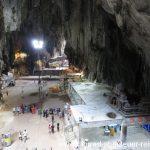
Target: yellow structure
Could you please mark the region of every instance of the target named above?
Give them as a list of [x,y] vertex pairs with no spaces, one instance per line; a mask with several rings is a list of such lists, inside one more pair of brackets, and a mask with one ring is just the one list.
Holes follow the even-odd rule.
[[114,128],[112,126],[110,130],[111,136],[114,136]]

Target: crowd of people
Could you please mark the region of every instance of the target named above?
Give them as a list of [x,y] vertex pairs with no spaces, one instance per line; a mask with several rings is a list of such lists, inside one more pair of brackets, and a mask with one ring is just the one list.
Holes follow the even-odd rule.
[[[53,120],[52,118],[52,123],[49,123],[48,127],[49,131],[49,133],[54,133],[55,131],[54,118]],[[59,122],[56,124],[57,128],[58,133],[60,129],[60,124]],[[53,116],[51,117],[53,118]]]
[[25,113],[30,112],[34,114],[36,112],[36,108],[35,104],[29,105],[25,105],[23,104],[20,106],[13,107],[13,111],[12,109],[14,115],[24,114]]
[[45,109],[43,109],[43,117],[47,118],[49,115],[53,115],[52,116],[56,115],[60,117],[61,118],[65,117],[64,116],[64,110],[60,111],[62,110],[59,108],[48,108],[50,109],[47,108]]
[[[58,119],[58,117],[60,118],[64,118],[64,116],[65,110],[60,108],[46,108],[42,109],[42,108],[38,106],[40,105],[32,104],[28,105],[22,104],[19,106],[17,106],[13,108],[13,113],[15,116],[26,113],[38,114],[39,115],[42,117],[48,119],[46,118],[50,117],[50,122],[48,124],[48,133],[52,133],[53,135],[56,131],[59,132],[60,130],[60,123]],[[26,130],[22,130],[24,131],[19,131],[19,132],[18,136],[20,141],[22,142],[22,141],[26,142],[28,138],[28,134]]]
[[[64,117],[64,110],[61,110],[61,108],[46,108],[42,110],[42,109],[38,107],[37,108],[35,104],[30,105],[26,105],[22,104],[21,106],[14,107],[13,110],[13,114],[16,115],[23,114],[29,112],[33,114],[37,113],[35,112],[37,111],[39,115],[42,115],[43,117],[48,118],[50,115],[51,117],[51,123],[49,123],[48,127],[49,133],[54,133],[55,131],[55,127],[56,125],[56,129],[59,133],[60,128],[60,124],[58,121],[56,124],[55,120],[55,116],[59,116],[57,117],[62,118]],[[25,129],[24,131],[20,131],[19,134],[19,140],[23,141],[23,139],[26,143],[27,137],[27,132]]]
[[59,108],[50,108],[48,109],[43,109],[43,117],[47,118],[47,117],[51,116],[51,124],[50,122],[48,126],[49,132],[50,133],[54,133],[55,131],[55,125],[56,125],[57,130],[59,133],[60,127],[60,123],[58,122],[55,124],[55,115],[56,116],[60,117],[58,118],[63,118],[64,116],[64,110],[60,111],[62,110]]
[[64,117],[64,110],[62,110],[62,112],[60,108],[49,108],[43,109],[43,112],[41,108],[36,106],[36,104],[27,105],[23,104],[22,104],[19,106],[13,107],[12,112],[13,110],[13,114],[16,115],[22,114],[30,112],[33,114],[37,113],[35,112],[38,111],[38,114],[41,115],[43,114],[43,117],[48,118],[49,115],[56,115],[60,117],[60,118]]

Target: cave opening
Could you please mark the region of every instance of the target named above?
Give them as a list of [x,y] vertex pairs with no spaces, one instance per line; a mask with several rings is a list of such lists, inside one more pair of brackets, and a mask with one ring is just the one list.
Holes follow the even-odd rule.
[[[88,148],[92,143],[112,141],[116,143],[121,148],[126,148],[127,142],[131,142],[138,141],[147,142],[148,138],[143,129],[149,130],[150,117],[150,22],[150,4],[149,0],[0,0],[0,119],[0,132],[11,132],[12,141],[6,137],[2,137],[4,142],[3,145],[11,141],[14,149],[22,148],[31,149],[41,149],[45,148],[54,149],[77,149]],[[21,129],[26,129],[29,131],[30,141],[23,146],[22,142],[18,142],[14,135],[21,134]],[[104,142],[100,147],[99,143],[94,149],[107,149]],[[56,133],[55,138],[60,144],[53,140],[53,136],[49,136],[49,133]],[[35,141],[35,135],[40,138]],[[44,140],[49,138],[51,143]],[[47,134],[44,130],[48,127]],[[50,123],[48,117],[52,117]],[[28,126],[25,122],[30,123]],[[56,129],[53,128],[56,124]]]
[[[0,35],[2,45],[2,56],[4,64],[3,67],[3,73],[6,73],[13,68],[18,68],[19,63],[15,61],[15,54],[18,50],[27,54],[25,62],[21,62],[22,68],[26,68],[24,72],[31,75],[33,71],[38,65],[48,67],[51,59],[61,56],[67,57],[70,64],[84,71],[85,77],[92,81],[98,82],[104,82],[114,87],[117,83],[122,83],[129,98],[132,97],[149,97],[150,82],[149,79],[149,52],[148,54],[149,47],[146,41],[149,41],[147,34],[148,34],[148,27],[140,24],[142,24],[140,20],[139,26],[133,18],[130,6],[123,2],[110,3],[113,7],[109,8],[108,3],[94,2],[95,1],[86,2],[83,0],[80,3],[68,0],[59,2],[59,1],[27,1],[23,1],[21,6],[19,2],[15,7],[12,3],[8,4],[12,7],[8,8],[2,1],[0,7],[1,14],[5,14],[1,18],[2,23],[0,27]],[[35,38],[42,38],[45,45],[38,53],[33,47],[31,41]],[[14,17],[10,18],[6,14],[6,12],[8,12]],[[137,3],[135,9],[140,8]],[[139,19],[134,13],[134,18]],[[40,61],[38,61],[37,55],[39,55]],[[137,10],[137,13],[141,14],[142,13]],[[1,7],[3,3],[5,7]],[[130,98],[134,100],[138,98]],[[11,25],[10,22],[14,22]],[[143,8],[145,8],[144,4]]]

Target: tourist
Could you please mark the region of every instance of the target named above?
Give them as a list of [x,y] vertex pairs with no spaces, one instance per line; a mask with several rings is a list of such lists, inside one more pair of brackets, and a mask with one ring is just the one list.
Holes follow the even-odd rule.
[[52,124],[54,121],[54,115],[52,115]]
[[16,109],[17,108],[13,107],[13,112],[14,116],[16,113]]
[[24,112],[27,112],[25,113],[29,112],[29,108],[26,104],[24,107]]
[[17,106],[16,109],[18,111],[16,111],[18,115],[19,115],[19,114],[21,110],[19,106]]
[[54,133],[54,125],[52,124],[51,128],[51,132]]
[[35,115],[35,107],[33,105],[31,109],[33,115],[34,113]]
[[22,104],[21,106],[21,110],[24,115],[24,105]]
[[64,119],[64,109],[61,114]]
[[55,108],[53,108],[53,113],[55,116]]
[[57,123],[57,130],[59,133],[59,123]]
[[46,97],[48,97],[48,91],[46,91],[45,94]]
[[61,110],[62,109],[58,108],[58,111],[61,112]]
[[21,140],[23,140],[22,136],[22,132],[20,130],[19,132],[19,140],[23,141]]
[[47,119],[48,115],[48,109],[45,109],[45,116]]
[[45,109],[43,109],[43,117],[45,117]]
[[85,146],[88,146],[88,139],[85,139]]
[[52,109],[50,107],[49,109],[49,113],[51,116],[52,112]]
[[38,80],[38,85],[42,84],[41,83],[41,79]]
[[49,124],[48,129],[49,129],[49,133],[51,133],[51,124]]
[[57,110],[57,115],[59,115],[59,108],[57,108],[57,109],[56,112]]
[[51,107],[51,115],[55,114],[54,113],[53,109]]
[[24,141],[25,143],[27,140],[27,131],[25,129],[23,133]]
[[62,116],[61,110],[59,113],[59,118],[63,117]]

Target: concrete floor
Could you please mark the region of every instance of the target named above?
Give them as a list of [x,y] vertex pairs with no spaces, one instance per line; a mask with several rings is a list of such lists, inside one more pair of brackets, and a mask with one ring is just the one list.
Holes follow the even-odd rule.
[[[13,136],[13,144],[9,147],[5,147],[4,150],[26,150],[28,147],[28,150],[33,150],[37,147],[37,150],[51,150],[71,150],[75,149],[74,146],[74,141],[68,146],[64,135],[64,121],[56,116],[55,119],[55,123],[60,122],[60,132],[56,131],[53,135],[48,133],[48,125],[51,121],[51,117],[47,118],[40,117],[37,113],[35,114],[28,113],[24,114],[20,114],[19,116],[14,116],[12,113],[12,107],[22,104],[26,104],[35,103],[39,101],[39,96],[34,94],[38,92],[38,84],[32,80],[17,80],[15,87],[9,87],[3,90],[4,93],[8,90],[8,95],[4,94],[4,98],[6,105],[5,109],[1,110],[0,115],[0,134],[10,132]],[[81,150],[100,150],[99,141],[101,140],[102,142],[107,144],[100,149],[105,150],[110,150],[114,149],[111,144],[114,143],[116,144],[120,137],[119,132],[113,137],[112,136],[106,137],[108,136],[103,136],[103,128],[96,128],[94,129],[86,129],[81,131]],[[128,130],[127,142],[139,143],[142,142],[149,143],[149,147],[142,147],[138,145],[131,149],[133,150],[150,150],[150,135],[145,133],[144,131],[139,128],[135,128],[133,127]],[[49,96],[45,99],[41,99],[43,108],[53,107],[57,107],[64,108],[65,103],[68,102],[68,98],[64,96],[53,95],[49,93]],[[18,131],[26,129],[28,133],[29,138],[26,143],[22,142],[18,140]],[[49,87],[55,84],[59,83],[59,81],[48,81],[47,85],[43,86],[43,92],[47,91]],[[89,139],[89,146],[84,146],[84,141],[85,137]],[[128,148],[115,148],[116,149],[126,149]],[[109,142],[110,146],[109,144],[105,142]]]
[[[28,113],[17,115],[14,116],[12,112],[12,107],[17,106],[21,104],[26,104],[35,103],[39,101],[39,96],[32,93],[38,93],[38,89],[37,80],[36,83],[34,81],[18,80],[15,87],[7,87],[9,88],[3,90],[3,92],[8,91],[8,96],[4,94],[4,98],[6,105],[5,109],[1,110],[0,115],[0,134],[7,133],[11,133],[13,136],[13,143],[10,147],[5,147],[4,150],[26,150],[28,147],[28,150],[33,150],[36,148],[39,150],[52,150],[62,150],[66,150],[69,148],[66,142],[64,135],[63,128],[64,126],[63,119],[61,119],[57,116],[55,116],[55,124],[59,122],[60,124],[60,130],[61,131],[57,132],[55,127],[55,133],[53,134],[48,133],[48,124],[51,123],[51,117],[45,118],[39,116],[38,113],[34,114]],[[42,108],[48,108],[52,107],[59,108],[64,108],[65,103],[69,101],[68,100],[67,97],[54,95],[49,94],[49,95],[46,99],[42,99]],[[18,131],[23,130],[26,129],[28,133],[28,138],[27,142],[23,142],[19,141],[18,136]],[[58,83],[56,82],[48,82],[46,83],[48,84],[43,87],[43,91],[49,90],[48,89],[48,87],[53,86],[51,85]],[[23,87],[23,91],[22,93],[22,89]]]
[[[128,128],[127,137],[127,141],[126,145],[128,145],[128,147],[126,146],[122,147],[119,143],[120,139],[120,132],[118,129],[117,133],[114,134],[114,136],[104,136],[103,131],[105,130],[102,128],[84,129],[81,130],[81,144],[82,150],[99,150],[101,146],[101,150],[138,150],[150,150],[150,134],[144,130],[140,127],[136,126],[129,126]],[[89,141],[89,142],[88,146],[85,146],[84,141],[87,137]]]

